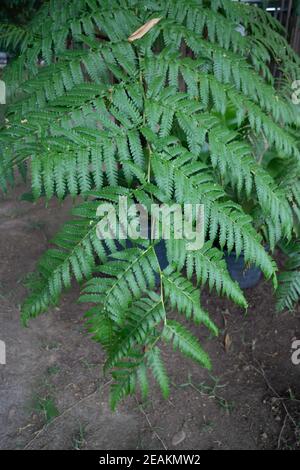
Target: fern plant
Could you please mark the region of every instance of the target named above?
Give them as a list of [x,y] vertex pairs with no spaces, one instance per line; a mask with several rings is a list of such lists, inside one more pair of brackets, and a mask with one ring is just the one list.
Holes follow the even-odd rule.
[[[271,254],[280,243],[288,243],[297,236],[297,221],[300,213],[298,129],[300,121],[297,107],[290,100],[290,83],[299,77],[300,60],[286,42],[280,24],[261,9],[229,0],[68,0],[50,0],[45,2],[27,27],[2,25],[0,39],[4,47],[16,47],[21,53],[4,72],[9,104],[0,137],[0,180],[4,192],[13,181],[15,169],[30,176],[33,198],[82,197],[82,203],[73,209],[73,219],[65,224],[52,241],[53,246],[41,258],[29,282],[30,294],[21,308],[24,324],[58,302],[63,290],[70,287],[74,277],[82,286],[81,302],[92,304],[86,314],[89,331],[107,352],[105,370],[112,372],[111,402],[113,409],[121,399],[139,389],[143,397],[147,396],[150,371],[166,397],[169,392],[169,381],[161,352],[162,344],[167,343],[204,367],[211,368],[210,359],[182,318],[203,326],[216,336],[218,330],[208,313],[201,307],[200,290],[205,284],[246,310],[247,304],[244,294],[228,273],[223,253],[233,251],[258,267],[277,287],[276,264]],[[205,209],[205,245],[200,249],[188,252],[185,240],[166,240],[169,267],[161,269],[153,240],[131,240],[130,246],[124,242],[122,251],[114,240],[100,240],[97,235],[98,205],[106,201],[118,207],[119,196],[126,196],[131,203],[139,202],[148,207],[154,202],[201,203]],[[291,302],[282,300],[282,295],[297,301],[300,280],[298,276],[283,277],[279,306],[291,306]],[[280,78],[275,79],[269,70],[274,61],[280,69]],[[276,160],[278,171],[269,165]]]

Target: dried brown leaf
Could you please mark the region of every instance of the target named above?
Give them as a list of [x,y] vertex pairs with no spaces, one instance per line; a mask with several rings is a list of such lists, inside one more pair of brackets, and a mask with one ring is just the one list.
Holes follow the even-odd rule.
[[225,336],[224,343],[225,351],[228,352],[231,346],[232,342],[232,341],[228,333]]
[[129,42],[132,42],[143,37],[149,30],[161,20],[161,18],[153,18],[147,22],[133,33],[131,35],[128,39]]

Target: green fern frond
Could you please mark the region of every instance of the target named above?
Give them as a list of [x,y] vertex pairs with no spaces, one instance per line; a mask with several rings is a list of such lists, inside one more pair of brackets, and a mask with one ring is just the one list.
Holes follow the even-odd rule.
[[243,212],[241,207],[229,201],[222,201],[225,195],[221,186],[217,185],[214,181],[208,167],[204,164],[199,162],[193,162],[193,155],[178,147],[152,156],[152,165],[158,186],[170,196],[174,193],[178,203],[189,202],[204,204],[206,219],[206,230],[211,242],[217,239],[222,249],[226,246],[229,252],[234,249],[238,257],[243,250],[246,262],[257,264],[268,278],[275,275],[276,267],[260,243],[261,239],[251,224],[252,218]]
[[288,258],[284,267],[285,270],[279,274],[279,287],[277,291],[277,303],[276,305],[277,311],[281,311],[285,309],[292,310],[294,309],[295,305],[300,299],[300,249],[299,242],[297,241],[293,243],[282,248],[284,252]]
[[195,252],[188,252],[186,258],[186,264],[187,276],[190,280],[195,273],[198,284],[204,285],[207,282],[210,290],[215,289],[218,294],[225,295],[243,308],[247,308],[248,304],[238,283],[233,281],[228,272],[223,253],[215,247],[213,247],[211,242],[206,242],[202,249]]
[[200,303],[199,293],[198,289],[194,287],[190,281],[183,277],[177,272],[172,272],[172,268],[166,268],[163,274],[162,279],[165,294],[166,298],[170,300],[171,308],[176,308],[178,312],[183,313],[187,319],[193,318],[196,324],[204,323],[204,325],[210,329],[214,335],[218,335],[218,329],[206,312],[202,310]]
[[161,357],[160,349],[156,346],[147,353],[147,361],[154,377],[160,387],[164,398],[168,398],[170,391],[169,380],[166,372],[164,364]]
[[[52,0],[45,3],[25,28],[0,25],[0,44],[15,48],[17,56],[2,73],[6,83],[8,105],[0,132],[0,185],[5,192],[13,183],[16,168],[23,176],[30,175],[33,200],[81,196],[85,201],[73,210],[74,219],[64,225],[38,264],[35,276],[30,279],[31,293],[22,306],[23,323],[57,303],[64,289],[70,287],[73,279],[83,285],[80,301],[94,304],[86,314],[86,328],[107,354],[106,368],[112,372],[111,404],[113,408],[125,397],[136,392],[147,398],[149,390],[149,370],[166,397],[170,388],[160,349],[164,340],[202,366],[210,368],[210,361],[195,336],[182,325],[169,317],[176,313],[217,335],[215,323],[201,306],[199,289],[206,284],[245,309],[248,303],[238,284],[229,275],[223,255],[232,252],[260,268],[276,288],[276,265],[270,254],[276,246],[288,243],[293,248],[292,237],[299,236],[300,198],[299,109],[290,101],[291,82],[299,77],[300,60],[287,43],[279,23],[260,8],[229,0],[146,0],[142,2],[135,0]],[[124,239],[125,216],[119,216],[120,196],[127,196],[129,204],[142,204],[149,212],[152,204],[203,204],[205,244],[194,251],[188,250],[187,240],[168,239],[165,243],[169,267],[162,269],[158,258],[156,240]],[[299,297],[299,249],[294,247],[285,274],[279,275],[278,308],[290,308]],[[99,215],[98,206],[104,203],[116,210],[116,238],[102,237],[104,215]],[[273,63],[280,71],[280,81],[271,75]]]
[[30,318],[34,317],[43,312],[51,305],[56,304],[63,289],[71,287],[71,281],[73,277],[79,282],[86,278],[90,277],[95,267],[95,257],[97,256],[103,263],[107,258],[108,252],[113,252],[118,248],[113,240],[100,240],[97,234],[97,225],[100,219],[97,215],[97,209],[100,203],[96,201],[90,201],[73,210],[73,214],[78,218],[66,223],[52,241],[56,246],[56,248],[50,249],[43,255],[37,266],[37,278],[38,282],[33,285],[33,293],[27,298],[22,307],[22,320],[26,324]]
[[129,355],[130,350],[137,346],[146,344],[149,336],[154,334],[155,326],[157,326],[165,316],[165,313],[161,298],[153,293],[151,299],[143,298],[133,304],[128,312],[123,315],[126,317],[126,322],[124,327],[120,329],[116,342],[111,347],[105,366],[108,369],[116,365],[117,361]]
[[192,359],[200,364],[206,368],[210,370],[211,366],[210,360],[208,356],[201,347],[198,341],[184,326],[173,320],[168,320],[164,328],[163,333],[163,338],[164,340],[173,344],[174,349],[179,349],[182,353],[184,355]]
[[110,256],[111,261],[97,268],[97,272],[110,276],[105,278],[99,277],[95,277],[88,281],[83,291],[83,294],[80,299],[83,302],[95,302],[100,304],[102,309],[118,324],[122,323],[124,311],[133,300],[141,297],[142,293],[154,287],[155,281],[154,273],[159,270],[154,250],[152,245],[144,249],[138,248],[128,248],[122,251],[114,253]]

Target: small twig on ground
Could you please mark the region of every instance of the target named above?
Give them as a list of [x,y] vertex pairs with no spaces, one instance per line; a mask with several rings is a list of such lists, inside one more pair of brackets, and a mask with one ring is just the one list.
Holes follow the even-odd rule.
[[164,449],[164,450],[168,450],[166,445],[165,444],[163,440],[155,430],[152,425],[147,414],[143,408],[143,407],[140,403],[139,405],[137,398],[136,401],[139,409],[143,415],[144,415],[147,422],[149,426],[149,427],[155,436],[160,442],[162,445]]
[[280,449],[281,440],[286,423],[288,416],[286,413],[284,420],[280,433],[278,439],[277,445],[277,449]]

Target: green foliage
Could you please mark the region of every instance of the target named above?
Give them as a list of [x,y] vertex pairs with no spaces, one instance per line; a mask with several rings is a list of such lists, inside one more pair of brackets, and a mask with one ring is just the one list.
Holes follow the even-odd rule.
[[287,256],[287,260],[285,266],[285,271],[279,274],[279,278],[280,284],[277,293],[277,310],[280,311],[286,309],[292,310],[295,304],[299,301],[300,297],[300,248],[299,241],[297,241],[283,248],[283,250]]
[[49,423],[58,416],[59,416],[59,410],[58,410],[52,397],[47,397],[41,398],[39,397],[35,405],[35,410],[40,413],[42,413],[46,423]]
[[[198,328],[206,327],[213,336],[218,333],[216,325],[201,305],[200,290],[205,285],[246,309],[247,302],[242,291],[229,275],[224,258],[224,252],[242,253],[247,263],[257,265],[277,287],[276,266],[271,253],[279,243],[288,244],[298,232],[300,208],[300,184],[298,139],[299,113],[287,92],[293,80],[299,78],[299,59],[285,41],[280,24],[261,9],[231,0],[145,0],[72,0],[68,2],[51,0],[44,3],[27,26],[1,25],[0,30],[1,45],[18,49],[21,53],[4,71],[9,103],[4,126],[0,131],[0,185],[5,192],[13,182],[16,167],[23,174],[30,173],[33,200],[70,197],[84,199],[73,210],[74,219],[65,224],[52,241],[53,246],[43,255],[28,283],[31,293],[22,306],[22,318],[25,323],[57,303],[63,290],[71,286],[73,277],[83,287],[80,301],[93,304],[86,314],[86,324],[94,340],[100,343],[107,355],[105,367],[112,375],[111,404],[114,409],[122,398],[137,391],[146,399],[150,388],[150,372],[165,397],[169,394],[169,380],[164,363],[165,343],[202,366],[210,369],[211,364],[197,337],[183,325],[182,320],[193,321]],[[106,202],[118,209],[119,196],[127,196],[130,204],[140,203],[149,208],[152,202],[204,204],[206,244],[193,252],[187,249],[186,240],[169,239],[166,243],[169,266],[163,271],[158,262],[154,240],[121,240],[119,246],[114,240],[98,238],[98,225],[104,218],[96,213],[100,202]],[[279,308],[291,307],[298,300],[300,289],[298,250],[288,266],[288,273],[280,275]],[[127,39],[139,28],[152,18],[160,19],[145,35],[133,41]],[[279,84],[270,73],[270,63],[277,63],[282,72]],[[238,25],[244,25],[245,35],[240,34]],[[118,230],[122,231],[122,220],[117,220]]]
[[[8,24],[12,22],[17,25],[22,25],[28,23],[36,12],[43,2],[43,0],[2,0],[1,4],[0,19],[1,22]],[[3,35],[0,36],[0,43],[4,40],[7,48],[7,46],[11,39],[15,36],[15,40],[17,36],[13,34],[12,28],[5,29],[0,27],[0,31],[3,31]],[[15,34],[18,28],[15,25]],[[19,31],[23,30],[20,26]],[[18,41],[16,42],[21,42],[21,39]]]

